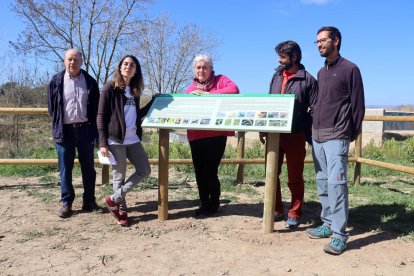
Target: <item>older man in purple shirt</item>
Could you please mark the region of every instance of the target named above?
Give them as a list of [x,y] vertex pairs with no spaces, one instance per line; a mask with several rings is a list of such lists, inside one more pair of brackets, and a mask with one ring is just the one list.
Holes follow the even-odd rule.
[[96,204],[95,191],[96,172],[94,168],[94,146],[97,135],[96,120],[99,97],[99,89],[96,80],[90,76],[87,72],[81,69],[82,63],[82,56],[80,51],[74,49],[70,49],[65,52],[64,61],[65,69],[54,76],[49,84],[48,93],[48,110],[52,120],[52,132],[55,143],[58,156],[58,160],[61,184],[61,198],[62,206],[58,213],[59,217],[64,218],[70,217],[72,213],[72,205],[75,198],[75,193],[72,182],[72,173],[74,162],[76,148],[81,168],[83,187],[84,188],[82,210],[87,212],[96,211],[101,212],[103,209]]

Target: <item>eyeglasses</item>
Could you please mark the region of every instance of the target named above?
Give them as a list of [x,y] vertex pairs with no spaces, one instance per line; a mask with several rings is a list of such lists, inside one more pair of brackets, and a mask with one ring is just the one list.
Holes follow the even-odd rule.
[[69,63],[73,61],[74,62],[78,62],[82,60],[79,58],[68,58],[66,59]]
[[322,38],[322,39],[314,41],[315,46],[316,45],[321,44],[326,44],[330,38]]

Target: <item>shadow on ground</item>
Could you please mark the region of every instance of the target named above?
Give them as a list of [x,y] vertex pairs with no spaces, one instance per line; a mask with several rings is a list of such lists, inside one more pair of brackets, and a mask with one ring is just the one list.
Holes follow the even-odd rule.
[[[375,243],[395,239],[399,237],[408,235],[414,232],[414,212],[407,212],[405,206],[401,204],[370,204],[350,209],[348,228],[350,229],[350,234],[351,238],[347,244],[349,250],[356,249]],[[229,200],[222,200],[218,216],[249,216],[258,218],[262,218],[263,214],[263,203],[253,203],[249,204],[239,203],[233,203]],[[198,206],[199,200],[179,200],[179,201],[169,201],[169,213],[168,220],[172,220],[193,217],[194,213]],[[321,224],[320,215],[320,206],[319,202],[314,201],[304,202],[304,213],[300,220],[301,224],[296,231],[305,231],[308,227],[312,227]],[[131,211],[143,213],[145,214],[132,218],[132,224],[140,222],[159,219],[156,212],[158,207],[156,201],[150,201],[146,202],[137,202],[135,207],[130,208]],[[277,232],[291,231],[287,229],[277,230]],[[285,211],[289,205],[285,203]],[[200,219],[207,218],[202,216]]]
[[407,212],[405,205],[395,203],[391,204],[369,204],[353,208],[350,210],[348,226],[351,228],[350,235],[353,236],[369,232],[373,234],[362,238],[352,239],[348,244],[348,248],[360,248],[369,244],[381,242],[382,241],[395,239],[399,237],[409,235],[414,232],[414,212],[411,211]]

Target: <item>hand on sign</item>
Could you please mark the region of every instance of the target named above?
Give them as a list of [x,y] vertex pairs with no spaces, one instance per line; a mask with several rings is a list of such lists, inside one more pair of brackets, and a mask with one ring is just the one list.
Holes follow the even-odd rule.
[[267,139],[267,133],[259,132],[259,139],[262,144],[266,144],[265,143]]
[[210,93],[205,91],[199,90],[194,90],[196,91],[192,91],[190,94],[196,95],[199,96],[205,94],[210,94]]

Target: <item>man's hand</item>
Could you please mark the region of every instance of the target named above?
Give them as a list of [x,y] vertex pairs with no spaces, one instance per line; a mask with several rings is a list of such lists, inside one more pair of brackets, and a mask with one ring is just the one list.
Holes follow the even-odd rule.
[[110,155],[108,154],[109,150],[108,147],[100,147],[100,151],[103,156],[107,157]]

